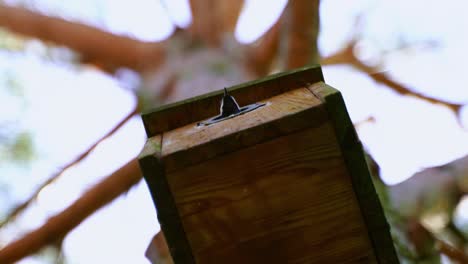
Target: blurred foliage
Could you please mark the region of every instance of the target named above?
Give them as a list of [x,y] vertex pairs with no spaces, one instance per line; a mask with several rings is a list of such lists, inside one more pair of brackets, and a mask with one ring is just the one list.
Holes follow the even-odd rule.
[[62,242],[60,241],[55,244],[44,248],[38,254],[34,256],[34,258],[42,263],[67,264],[66,258],[62,249]]
[[209,65],[210,70],[216,74],[222,75],[227,73],[229,70],[229,66],[230,66],[228,62],[224,61],[216,61]]
[[148,89],[142,88],[140,89],[138,89],[136,93],[138,105],[138,109],[139,109],[144,113],[150,111],[154,106],[154,102],[149,94]]
[[23,131],[14,136],[10,138],[7,136],[0,140],[0,163],[10,162],[11,161],[19,163],[25,163],[29,162],[33,159],[35,155],[35,151],[32,137],[29,132]]
[[24,46],[24,39],[15,34],[12,33],[0,27],[0,49],[15,51],[23,50]]
[[17,97],[24,97],[24,91],[19,80],[14,75],[11,71],[7,71],[3,73],[3,79],[4,85],[2,85],[10,95]]
[[79,66],[80,58],[79,54],[64,46],[59,46],[52,43],[42,41],[32,38],[27,38],[13,32],[11,32],[0,27],[0,51],[3,50],[25,55],[31,55],[44,61],[48,62],[61,64],[61,66],[75,67]]
[[11,155],[12,160],[19,161],[28,161],[32,159],[34,151],[32,138],[30,133],[26,132],[21,132],[23,133],[18,134],[12,144],[10,145]]
[[0,120],[0,164],[4,163],[13,162],[24,164],[31,161],[34,157],[35,150],[31,133],[23,128],[20,119],[21,112],[27,108],[24,90],[24,88],[16,75],[11,70],[6,70],[1,74],[0,81],[1,94],[5,95],[6,100],[13,102],[12,105],[16,105],[17,108],[13,107],[13,109],[4,109],[7,111],[15,111],[15,113],[11,113],[8,119]]
[[[458,166],[463,163],[463,159],[458,160],[439,168],[430,168],[420,172],[404,182],[394,186],[385,185],[379,175],[379,167],[370,155],[366,155],[367,160],[372,176],[374,184],[385,213],[388,222],[391,228],[391,233],[397,253],[402,263],[419,263],[430,264],[442,263],[442,255],[437,245],[438,240],[444,241],[454,247],[463,250],[466,246],[468,237],[458,225],[454,225],[457,219],[454,211],[457,205],[460,206],[460,194],[457,187],[451,179],[454,175],[444,175],[447,166]],[[395,194],[400,199],[395,199]],[[426,188],[420,188],[426,184]]]

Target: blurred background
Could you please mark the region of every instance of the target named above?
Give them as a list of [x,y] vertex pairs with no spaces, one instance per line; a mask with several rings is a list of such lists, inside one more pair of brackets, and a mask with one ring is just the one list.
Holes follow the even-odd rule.
[[[326,82],[342,91],[350,114],[369,157],[369,164],[392,231],[396,248],[402,263],[466,263],[468,259],[468,118],[468,75],[466,70],[468,35],[467,3],[463,1],[414,0],[410,1],[346,0],[247,0],[243,1],[213,0],[137,0],[133,1],[87,0],[76,1],[40,0],[0,0],[0,260],[27,263],[150,263],[144,256],[148,245],[162,245],[158,222],[146,184],[142,181],[135,159],[146,139],[139,113],[160,105],[258,78],[272,73],[316,63],[322,64]],[[160,261],[170,261],[165,249],[158,249]]]

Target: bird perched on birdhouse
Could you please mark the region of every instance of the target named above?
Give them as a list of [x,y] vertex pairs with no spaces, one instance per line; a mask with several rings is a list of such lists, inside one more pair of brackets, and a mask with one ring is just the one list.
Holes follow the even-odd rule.
[[398,263],[386,221],[368,171],[361,145],[350,120],[340,93],[324,83],[320,66],[313,66],[275,75],[162,107],[143,115],[143,121],[149,138],[139,158],[141,168],[152,195],[160,223],[175,263],[389,263]]

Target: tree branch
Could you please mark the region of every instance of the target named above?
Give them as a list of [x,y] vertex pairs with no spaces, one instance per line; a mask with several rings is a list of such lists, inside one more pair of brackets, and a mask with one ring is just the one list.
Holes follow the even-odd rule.
[[69,232],[77,226],[85,219],[99,209],[126,191],[141,180],[141,176],[138,163],[136,159],[132,160],[84,193],[81,197],[63,211],[52,217],[42,226],[19,239],[11,243],[0,250],[0,263],[13,263],[25,257],[38,251],[45,246],[65,237]]
[[12,31],[24,35],[66,46],[76,51],[81,54],[84,60],[88,61],[95,62],[106,67],[116,67],[123,66],[139,70],[154,67],[163,61],[163,47],[162,43],[150,42],[145,42],[134,39],[128,37],[115,35],[97,28],[74,22],[67,21],[63,19],[47,16],[22,8],[4,5],[0,5],[0,26],[7,28]]
[[321,65],[344,64],[348,64],[357,70],[365,74],[366,74],[376,82],[383,84],[390,88],[394,91],[401,95],[410,95],[422,100],[432,103],[437,104],[441,104],[447,107],[455,113],[458,119],[460,110],[463,105],[449,102],[429,96],[423,94],[413,90],[393,80],[383,72],[379,72],[376,67],[372,67],[367,65],[356,57],[353,51],[355,46],[356,41],[352,40],[346,47],[334,54],[321,60]]
[[220,45],[221,29],[220,25],[216,21],[215,11],[218,5],[219,4],[217,0],[190,0],[190,7],[192,15],[192,23],[188,30],[192,35],[193,39],[202,40],[204,44],[216,47]]
[[222,43],[224,34],[233,32],[235,28],[238,18],[244,2],[240,0],[235,1],[229,0],[190,0],[190,7],[192,15],[192,23],[188,30],[194,39],[203,41],[203,43],[213,47],[219,47]]
[[461,250],[452,246],[441,240],[437,239],[436,240],[436,247],[439,251],[440,252],[445,255],[451,259],[459,262],[460,263],[468,263],[468,255],[464,252]]
[[85,158],[103,141],[111,136],[136,114],[138,113],[138,109],[136,108],[131,112],[123,119],[112,129],[107,133],[95,142],[95,143],[73,160],[71,161],[58,171],[52,175],[44,182],[31,194],[29,198],[14,208],[0,224],[0,228],[13,220],[22,212],[36,199],[39,194],[44,188],[57,180],[66,170],[80,162]]
[[238,19],[244,4],[244,0],[231,1],[233,0],[221,0],[223,1],[218,0],[218,9],[215,14],[217,18],[220,22],[222,26],[222,33],[233,33],[237,24]]
[[365,119],[359,121],[355,123],[353,123],[354,127],[357,129],[366,124],[373,123],[377,122],[376,121],[375,117],[374,116],[370,116]]
[[256,74],[257,76],[261,76],[267,74],[270,70],[273,62],[277,55],[279,46],[280,27],[281,21],[284,16],[283,16],[262,36],[259,41],[246,50],[247,56],[247,63],[246,67]]
[[288,36],[288,53],[286,64],[288,69],[293,68],[301,67],[307,64],[314,63],[318,63],[319,55],[317,46],[317,42],[319,30],[319,0],[295,0],[289,2],[290,8],[290,28]]
[[418,221],[410,224],[412,231],[410,234],[410,239],[414,246],[419,249],[424,248],[424,244],[429,240],[431,240],[436,244],[428,243],[433,245],[438,252],[447,256],[452,260],[457,261],[457,263],[468,263],[468,255],[462,250],[455,247],[436,237],[436,235],[431,232],[426,228]]

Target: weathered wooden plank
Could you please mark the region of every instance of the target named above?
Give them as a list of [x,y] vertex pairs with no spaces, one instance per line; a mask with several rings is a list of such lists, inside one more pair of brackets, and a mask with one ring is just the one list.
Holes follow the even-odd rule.
[[386,221],[367,169],[361,145],[350,121],[340,93],[323,83],[320,68],[305,68],[232,88],[231,92],[241,105],[264,101],[267,105],[251,112],[208,126],[197,127],[196,123],[218,114],[221,93],[214,93],[162,108],[160,112],[144,116],[145,126],[150,137],[140,157],[140,162],[158,210],[158,215],[176,263],[310,263],[398,263]]
[[324,102],[335,132],[347,169],[352,181],[354,191],[360,205],[360,209],[365,221],[369,235],[371,239],[374,250],[379,263],[399,263],[390,234],[390,228],[387,222],[381,205],[373,184],[367,165],[362,147],[353,125],[346,110],[345,104],[340,92],[332,87],[322,82],[310,85],[309,88],[318,98]]
[[243,147],[249,146],[314,125],[317,126],[326,121],[327,116],[321,102],[306,88],[301,88],[261,101],[267,104],[255,110],[225,121],[206,126],[199,126],[195,123],[163,133],[162,154],[167,171],[171,171],[212,158],[218,155],[236,150]]
[[[165,131],[167,131],[217,115],[219,111],[219,106],[223,91],[221,86],[220,90],[183,101],[167,105],[162,106],[142,115],[144,125],[148,138]],[[307,83],[313,83],[324,80],[321,69],[319,65],[312,66],[301,68],[291,71],[271,75],[261,79],[234,86],[228,88],[230,94],[234,96],[240,105],[245,105],[257,102],[288,91],[302,87]]]
[[139,164],[146,182],[149,188],[154,203],[157,209],[157,216],[162,229],[163,229],[168,244],[171,245],[170,250],[171,255],[175,263],[186,263],[190,264],[195,263],[190,246],[187,240],[184,229],[180,220],[179,213],[175,203],[166,178],[164,166],[160,159],[161,155],[161,135],[156,135],[147,141],[139,157]]
[[212,159],[206,162],[169,173],[167,177],[176,204],[179,209],[183,225],[197,263],[288,263],[376,263],[365,227],[331,124],[323,121],[320,126],[303,130]]

